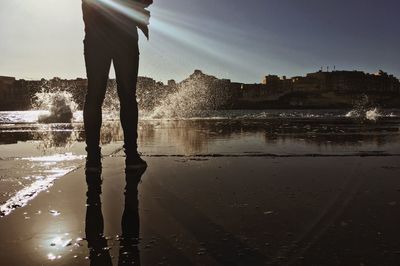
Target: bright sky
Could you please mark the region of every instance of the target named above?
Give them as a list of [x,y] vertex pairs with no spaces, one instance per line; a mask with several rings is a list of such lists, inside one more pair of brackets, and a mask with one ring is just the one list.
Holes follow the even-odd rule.
[[[141,37],[141,58],[140,75],[148,76],[164,81],[171,79],[181,80],[197,69],[216,76],[244,82],[259,82],[265,74],[274,74],[292,76],[318,70],[323,66],[334,66],[338,69],[359,70],[374,72],[381,69],[400,77],[400,17],[397,12],[400,8],[400,0],[338,0],[332,1],[310,0],[155,0],[151,9],[152,13],[150,42]],[[86,77],[83,58],[83,23],[81,15],[81,0],[0,0],[0,75],[14,76],[27,79],[50,78],[56,76],[67,78]]]

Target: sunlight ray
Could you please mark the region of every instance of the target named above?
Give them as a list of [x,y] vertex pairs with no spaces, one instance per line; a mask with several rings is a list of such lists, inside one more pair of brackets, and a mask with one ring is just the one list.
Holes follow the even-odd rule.
[[94,6],[109,14],[111,19],[117,20],[118,18],[114,17],[114,11],[128,17],[135,21],[137,21],[143,24],[148,24],[149,19],[148,15],[144,11],[144,5],[132,1],[128,2],[124,2],[116,0],[97,0],[99,1],[89,0],[89,4]]

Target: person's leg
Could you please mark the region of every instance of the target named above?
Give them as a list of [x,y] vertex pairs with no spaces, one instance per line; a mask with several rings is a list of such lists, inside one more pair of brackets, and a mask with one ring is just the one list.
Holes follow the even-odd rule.
[[88,165],[93,164],[95,167],[97,163],[101,167],[100,155],[101,157],[100,148],[100,132],[102,121],[102,113],[101,109],[105,96],[109,72],[111,64],[111,56],[107,47],[101,39],[86,37],[84,43],[84,48],[86,68],[88,81],[88,84],[84,108],[84,124],[88,157]]
[[124,135],[124,143],[125,153],[128,155],[133,154],[137,154],[137,139],[138,135],[137,131],[138,127],[138,106],[136,98],[136,89],[138,72],[139,58],[139,52],[137,39],[131,38],[127,38],[119,43],[113,54],[114,65],[116,74],[117,88],[120,104],[120,117]]

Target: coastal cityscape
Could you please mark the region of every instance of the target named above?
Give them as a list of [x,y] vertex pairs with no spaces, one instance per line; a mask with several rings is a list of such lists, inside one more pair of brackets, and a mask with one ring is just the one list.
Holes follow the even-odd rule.
[[[382,108],[400,108],[400,83],[398,78],[381,70],[376,73],[371,74],[360,71],[343,71],[335,70],[330,72],[329,68],[325,71],[321,70],[316,72],[290,78],[284,76],[280,77],[276,75],[266,75],[259,84],[246,84],[216,77],[205,74],[200,70],[196,70],[186,79],[180,82],[171,79],[165,84],[148,77],[139,77],[137,91],[139,106],[144,110],[152,110],[171,95],[190,89],[190,97],[198,99],[207,97],[207,104],[203,104],[198,108],[215,110],[226,109],[263,109],[286,108],[352,108],[361,97],[368,96],[371,103]],[[87,83],[86,79],[79,78],[72,80],[63,79],[56,77],[50,80],[27,80],[10,77],[0,76],[0,111],[27,110],[32,109],[32,104],[36,94],[42,92],[56,92],[65,91],[71,93],[79,109],[82,110]],[[108,81],[108,94],[116,97],[116,82],[114,78]]]

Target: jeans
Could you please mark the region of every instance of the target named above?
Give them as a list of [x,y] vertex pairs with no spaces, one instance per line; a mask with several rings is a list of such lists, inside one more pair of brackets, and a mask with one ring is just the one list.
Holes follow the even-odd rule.
[[88,84],[84,107],[84,124],[88,154],[98,152],[100,143],[100,133],[102,122],[102,106],[106,93],[107,84],[111,63],[113,62],[116,74],[117,90],[120,102],[120,119],[124,134],[124,147],[126,153],[137,153],[137,147],[138,107],[136,99],[136,88],[138,72],[139,58],[139,53],[137,31],[133,34],[118,33],[117,29],[115,32],[106,35],[102,34],[93,34],[86,32],[84,43],[84,51]]

